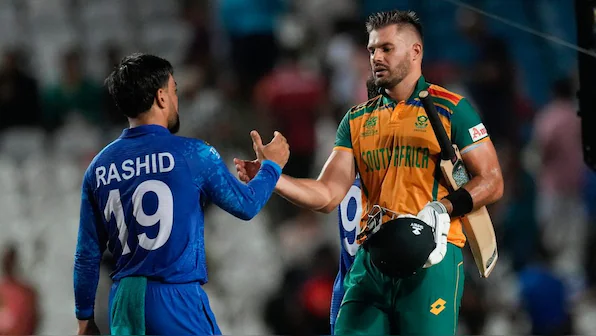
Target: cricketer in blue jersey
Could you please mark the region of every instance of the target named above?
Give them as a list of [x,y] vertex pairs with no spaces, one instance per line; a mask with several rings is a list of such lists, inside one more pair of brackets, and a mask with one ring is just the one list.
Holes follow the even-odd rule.
[[356,252],[360,246],[356,238],[360,231],[360,222],[362,214],[362,201],[360,181],[358,174],[356,179],[346,195],[339,205],[338,210],[339,235],[341,248],[339,264],[339,270],[334,283],[332,297],[330,314],[331,334],[333,334],[335,322],[344,294],[344,287],[343,285],[345,276],[352,265]]
[[129,118],[130,128],[125,129],[119,138],[103,149],[91,162],[83,178],[80,223],[74,268],[75,313],[79,323],[79,334],[100,334],[94,320],[94,305],[102,255],[106,248],[113,254],[117,262],[111,277],[113,281],[109,301],[111,335],[204,334],[221,334],[206,294],[201,287],[208,279],[205,255],[203,206],[210,201],[238,218],[249,220],[257,214],[269,199],[289,155],[287,142],[278,132],[272,142],[263,146],[257,132],[250,133],[253,139],[259,138],[254,148],[262,164],[257,177],[247,184],[240,182],[227,168],[215,148],[202,141],[173,135],[179,129],[178,101],[172,67],[168,61],[152,55],[135,54],[125,58],[106,81],[110,93],[119,109]]

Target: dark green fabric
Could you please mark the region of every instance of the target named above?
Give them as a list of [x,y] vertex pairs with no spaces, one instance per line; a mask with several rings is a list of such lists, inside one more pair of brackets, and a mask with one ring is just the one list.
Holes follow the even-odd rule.
[[339,125],[336,133],[335,146],[338,147],[352,148],[352,141],[350,132],[350,128],[349,119],[350,112],[346,113]]
[[[457,145],[460,150],[462,150],[468,146],[472,145],[475,142],[470,133],[470,129],[477,126],[482,123],[479,115],[472,106],[467,99],[463,98],[459,102],[453,109],[451,120],[451,130],[452,142]],[[475,141],[481,140],[479,139]]]
[[145,335],[145,296],[147,285],[147,278],[143,277],[129,277],[121,279],[114,297],[111,310],[111,325],[110,327],[112,335]]
[[345,293],[335,325],[334,331],[336,335],[348,334],[357,335],[386,335],[390,334],[413,335],[452,335],[456,333],[458,317],[464,285],[463,255],[461,249],[452,244],[448,244],[447,254],[440,263],[425,269],[406,279],[394,279],[383,274],[372,264],[369,253],[363,248],[358,249],[354,263],[344,281]]

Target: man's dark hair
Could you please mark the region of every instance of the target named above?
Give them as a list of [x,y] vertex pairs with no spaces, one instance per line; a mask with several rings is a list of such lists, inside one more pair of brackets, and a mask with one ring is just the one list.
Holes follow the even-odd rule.
[[366,28],[368,33],[374,30],[386,27],[390,25],[396,25],[400,28],[405,25],[409,25],[415,29],[419,35],[421,40],[423,40],[423,32],[422,25],[418,16],[414,11],[408,11],[395,10],[391,11],[378,12],[370,15],[366,21]]
[[173,67],[167,60],[153,55],[137,53],[124,57],[104,82],[117,108],[127,117],[134,118],[147,111],[151,108],[158,90],[167,86],[170,75],[173,75]]
[[371,76],[371,77],[367,79],[366,83],[367,91],[367,95],[369,100],[374,98],[381,94],[379,90],[379,87],[375,85],[375,82],[374,77]]

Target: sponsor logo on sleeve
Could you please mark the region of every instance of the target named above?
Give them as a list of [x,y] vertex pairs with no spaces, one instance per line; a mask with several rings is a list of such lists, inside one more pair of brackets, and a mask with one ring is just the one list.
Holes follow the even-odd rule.
[[471,128],[469,128],[469,132],[472,140],[474,142],[476,142],[488,136],[488,133],[483,123],[481,123]]

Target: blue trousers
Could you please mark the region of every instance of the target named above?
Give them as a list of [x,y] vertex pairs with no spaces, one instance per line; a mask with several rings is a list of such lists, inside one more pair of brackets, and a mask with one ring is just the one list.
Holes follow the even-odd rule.
[[[145,300],[145,313],[146,335],[222,335],[218,326],[214,315],[210,307],[208,298],[206,293],[198,282],[183,284],[166,284],[152,281],[148,281],[147,286]],[[113,298],[118,287],[118,281],[112,285],[109,300],[110,311],[111,311]],[[110,313],[110,326],[112,321]]]

